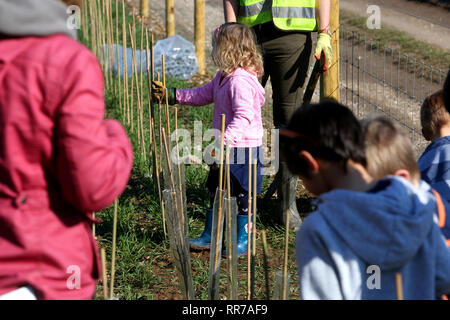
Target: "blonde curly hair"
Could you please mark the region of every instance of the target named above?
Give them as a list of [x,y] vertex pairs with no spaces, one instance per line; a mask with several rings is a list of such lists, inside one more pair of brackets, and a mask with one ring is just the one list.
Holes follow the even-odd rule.
[[244,24],[232,22],[234,23],[226,23],[217,28],[213,34],[213,45],[212,58],[217,67],[221,70],[223,75],[225,76],[233,72],[238,68],[243,68],[249,71],[255,72],[260,78],[263,74],[263,63],[261,54],[256,44],[256,38],[254,32]]

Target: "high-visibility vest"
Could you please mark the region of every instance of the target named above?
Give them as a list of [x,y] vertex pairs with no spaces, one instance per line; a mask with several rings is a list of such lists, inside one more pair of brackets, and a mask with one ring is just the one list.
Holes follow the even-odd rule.
[[317,31],[316,10],[316,0],[240,0],[240,4],[237,21],[251,27],[271,21],[280,29],[287,30]]

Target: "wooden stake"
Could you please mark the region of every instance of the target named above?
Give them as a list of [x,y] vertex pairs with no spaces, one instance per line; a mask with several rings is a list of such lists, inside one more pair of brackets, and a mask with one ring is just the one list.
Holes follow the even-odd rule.
[[116,199],[114,203],[114,207],[113,228],[112,248],[111,269],[110,292],[109,297],[113,299],[114,291],[114,287],[115,267],[116,245],[117,231],[117,216],[118,204],[118,200]]
[[330,0],[330,24],[329,28],[332,32],[331,43],[333,51],[333,63],[327,62],[328,66],[328,71],[324,72],[321,77],[320,84],[320,100],[334,98],[336,101],[340,101],[339,68],[339,26],[340,28],[339,20],[339,0]]
[[195,0],[195,15],[194,17],[195,21],[194,26],[195,24],[195,43],[196,55],[199,65],[199,69],[198,73],[202,75],[205,74],[205,0]]
[[141,0],[141,16],[145,18],[147,18],[149,15],[149,0]]
[[103,295],[104,300],[107,300],[108,298],[108,287],[107,278],[106,259],[105,250],[103,247],[100,249],[101,261],[102,265],[102,269]]
[[401,273],[396,273],[396,284],[397,300],[403,300],[403,292],[402,281],[402,277]]
[[169,37],[175,35],[175,26],[174,7],[174,0],[166,0],[166,36]]

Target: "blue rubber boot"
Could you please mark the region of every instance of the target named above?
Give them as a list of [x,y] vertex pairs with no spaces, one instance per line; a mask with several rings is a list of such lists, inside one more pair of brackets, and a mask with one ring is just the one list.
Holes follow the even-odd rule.
[[193,249],[200,250],[209,250],[211,245],[211,241],[212,221],[212,215],[213,211],[211,207],[206,210],[206,215],[205,226],[204,230],[201,236],[198,238],[192,239],[191,237],[189,240],[190,247]]
[[[248,232],[251,232],[251,228],[248,228],[248,216],[239,214],[238,216],[237,214],[237,257],[242,256],[247,256],[248,252]],[[227,256],[227,252],[225,249],[222,254],[222,255],[225,259]],[[250,237],[250,242],[251,240],[251,235]]]
[[[248,223],[248,216],[239,214],[238,216],[237,214],[237,256],[247,256],[248,252],[247,253],[248,247],[248,232],[252,233],[251,232],[251,225],[249,228]],[[251,234],[250,236],[250,242],[251,240]]]

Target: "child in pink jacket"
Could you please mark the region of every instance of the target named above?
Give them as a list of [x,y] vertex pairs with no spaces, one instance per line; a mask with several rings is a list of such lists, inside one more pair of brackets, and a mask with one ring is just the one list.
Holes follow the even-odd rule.
[[[238,255],[247,255],[247,249],[248,178],[249,150],[252,149],[252,159],[257,159],[258,166],[257,173],[257,192],[261,193],[262,174],[261,149],[263,133],[261,114],[261,107],[264,103],[264,89],[258,81],[258,76],[262,75],[263,66],[260,54],[256,47],[253,32],[245,25],[238,23],[225,23],[216,29],[213,36],[213,42],[212,59],[220,70],[212,81],[201,87],[193,89],[181,89],[169,88],[169,103],[196,106],[203,106],[214,102],[213,129],[221,130],[221,114],[225,114],[225,145],[230,147],[231,194],[237,198],[239,212],[238,219]],[[190,240],[191,247],[195,249],[210,249],[212,214],[212,206],[218,183],[219,170],[211,167],[207,182],[210,198],[210,208],[207,209],[205,229],[200,238]],[[156,89],[155,96],[161,98],[164,94],[164,90],[159,83],[154,82],[152,86]],[[217,140],[220,141],[220,136],[216,136]]]

